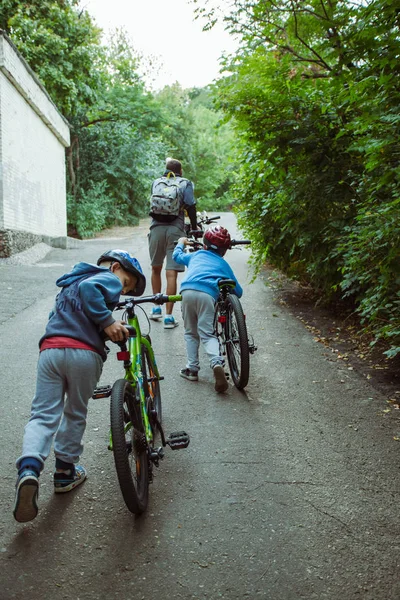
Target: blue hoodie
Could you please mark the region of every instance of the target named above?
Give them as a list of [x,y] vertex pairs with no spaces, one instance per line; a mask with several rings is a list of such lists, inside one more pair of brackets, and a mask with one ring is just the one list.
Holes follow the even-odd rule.
[[225,259],[215,252],[208,250],[201,250],[191,253],[184,253],[184,244],[178,243],[173,253],[173,259],[179,264],[183,264],[189,268],[184,279],[182,280],[180,290],[182,292],[188,289],[200,291],[210,294],[216,301],[219,294],[218,281],[221,279],[231,279],[235,281],[236,285],[233,291],[239,298],[243,295],[243,291],[234,274],[230,266]]
[[72,338],[90,345],[106,360],[105,346],[102,331],[116,320],[112,317],[112,311],[118,302],[123,288],[120,279],[107,268],[84,262],[80,262],[73,267],[72,271],[62,276],[56,281],[56,285],[62,289],[57,296],[55,306],[50,315],[44,336],[39,340],[39,348],[44,339],[59,336]]

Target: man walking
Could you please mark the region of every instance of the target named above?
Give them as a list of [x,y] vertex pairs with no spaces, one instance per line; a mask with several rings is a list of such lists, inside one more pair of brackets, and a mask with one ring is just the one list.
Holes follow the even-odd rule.
[[[177,294],[177,280],[178,272],[184,271],[184,266],[177,263],[173,260],[172,256],[177,240],[185,235],[184,228],[185,210],[190,220],[192,230],[197,229],[196,212],[193,183],[182,176],[182,166],[179,160],[167,157],[165,174],[153,182],[152,188],[150,217],[152,217],[148,239],[150,257],[152,268],[151,281],[153,294],[160,293],[162,288],[161,273],[164,261],[166,257],[166,295],[173,295]],[[178,324],[172,314],[174,303],[167,303],[164,321],[164,329],[174,329]],[[154,306],[149,317],[154,320],[162,320],[162,307]]]

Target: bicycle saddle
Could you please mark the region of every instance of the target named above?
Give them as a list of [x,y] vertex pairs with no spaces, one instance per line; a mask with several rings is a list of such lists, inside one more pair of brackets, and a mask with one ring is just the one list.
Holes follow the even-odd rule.
[[236,282],[234,280],[228,279],[222,279],[218,281],[218,287],[220,288],[224,286],[234,287],[236,286]]

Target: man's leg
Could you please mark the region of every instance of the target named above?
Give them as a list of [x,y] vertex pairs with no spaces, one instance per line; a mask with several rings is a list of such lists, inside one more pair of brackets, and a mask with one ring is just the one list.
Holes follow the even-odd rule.
[[152,288],[153,294],[156,294],[161,292],[162,287],[162,283],[161,276],[162,266],[152,266],[151,281]]
[[[176,295],[177,291],[177,279],[178,273],[177,271],[168,269],[166,272],[166,281],[167,279],[166,294],[169,295]],[[173,301],[166,304],[166,315],[172,315],[174,305]]]
[[[166,230],[165,226],[155,226],[150,231],[148,236],[149,252],[152,267],[151,280],[152,290],[153,294],[161,293],[162,289],[162,282],[161,273],[166,251],[165,248],[166,242],[165,238]],[[162,319],[162,311],[161,306],[153,306],[149,318],[155,321],[158,321]]]
[[[172,256],[177,240],[184,235],[184,231],[175,226],[169,226],[166,236],[167,237],[166,256],[166,276],[167,282],[166,295],[176,295],[177,291],[177,281],[178,273],[185,270],[184,266],[177,263],[172,259]],[[166,315],[172,315],[174,303],[166,303]]]

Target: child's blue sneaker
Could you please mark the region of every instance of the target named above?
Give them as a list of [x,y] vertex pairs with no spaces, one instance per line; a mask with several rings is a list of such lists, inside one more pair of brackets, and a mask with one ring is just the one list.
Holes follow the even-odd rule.
[[56,471],[54,474],[54,489],[55,493],[62,493],[70,491],[79,485],[84,482],[87,477],[86,471],[84,467],[80,465],[75,465],[74,470],[70,469],[66,471]]
[[167,329],[172,329],[178,326],[179,324],[175,319],[173,315],[166,315],[166,316],[164,319],[164,328]]
[[22,523],[33,520],[38,515],[38,504],[37,504],[39,485],[38,476],[34,471],[27,469],[22,471],[17,480],[16,487],[16,495],[13,513],[15,520]]
[[162,316],[162,310],[160,306],[154,306],[149,316],[149,318],[156,321],[161,320]]

